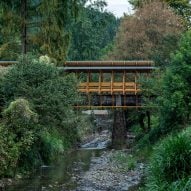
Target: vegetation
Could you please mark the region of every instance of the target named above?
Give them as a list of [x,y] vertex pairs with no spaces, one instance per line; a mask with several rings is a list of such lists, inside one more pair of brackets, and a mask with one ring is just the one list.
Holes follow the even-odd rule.
[[135,169],[137,161],[136,160],[133,155],[131,155],[128,153],[126,153],[122,151],[120,151],[116,152],[115,154],[113,154],[112,158],[112,162],[113,162],[117,165],[119,170],[122,171],[126,172],[124,171],[126,171]]
[[95,8],[95,7],[91,5],[85,8],[83,7],[80,15],[77,21],[72,23],[71,26],[72,39],[71,40],[71,46],[69,50],[69,59],[74,60],[98,60],[104,56],[112,45],[113,39],[116,33],[116,32],[118,25],[118,21],[115,16],[111,13],[101,11],[102,5],[100,8],[99,6]]
[[46,1],[42,0],[34,1],[35,0],[10,1],[2,0],[0,3],[0,23],[1,27],[0,36],[0,59],[7,60],[14,60],[18,58],[21,53],[31,52],[36,55],[47,55],[57,63],[61,63],[69,57],[69,59],[76,59],[80,60],[89,59],[99,59],[102,55],[102,49],[106,48],[108,44],[111,44],[116,32],[117,24],[117,20],[112,13],[101,11],[105,5],[105,1],[95,1],[88,6],[86,6],[87,0],[77,0],[73,1],[67,0],[62,0],[54,1],[56,0]]
[[[155,128],[151,129],[151,131],[141,141],[143,144],[143,140],[148,140],[146,145],[151,142],[155,142],[161,138],[165,139],[154,149],[149,165],[148,170],[148,178],[146,182],[146,186],[145,190],[167,190],[172,191],[176,190],[178,191],[187,190],[191,190],[190,177],[191,173],[190,164],[190,159],[191,155],[190,150],[191,143],[190,142],[190,128],[188,128],[182,132],[179,131],[189,125],[190,121],[190,88],[190,71],[189,73],[190,65],[191,33],[188,30],[182,37],[179,43],[179,46],[175,53],[171,55],[171,59],[170,66],[166,69],[165,73],[161,77],[161,85],[158,87],[162,87],[161,95],[157,98],[156,102],[159,107],[159,121]],[[173,134],[168,137],[172,132]],[[167,134],[167,138],[163,138],[166,136]]]
[[152,3],[146,4],[142,7],[136,11],[135,15],[131,16],[125,16],[122,20],[115,41],[115,45],[109,56],[110,59],[119,60],[154,60],[158,65],[163,66],[167,65],[170,57],[170,53],[177,47],[177,43],[180,36],[184,29],[183,24],[181,18],[172,11],[166,4],[156,1]]
[[[0,58],[7,59],[15,59],[22,53],[24,54],[29,51],[34,52],[38,55],[44,54],[48,54],[50,58],[54,58],[57,62],[62,61],[66,58],[67,54],[67,50],[69,45],[69,34],[66,28],[67,23],[73,18],[76,17],[78,9],[78,4],[80,4],[80,0],[76,1],[63,0],[53,1],[55,0],[48,1],[38,0],[40,1],[28,0],[22,0],[10,1],[2,0],[0,4],[0,8],[1,38],[2,43],[1,47]],[[18,47],[22,47],[21,49]]]
[[58,154],[62,154],[68,149],[74,147],[81,137],[90,131],[88,127],[92,127],[91,119],[75,112],[72,107],[83,100],[76,91],[78,83],[75,75],[62,73],[56,66],[66,60],[95,60],[102,59],[125,60],[154,60],[158,68],[148,81],[144,76],[138,80],[142,84],[144,103],[153,108],[151,109],[146,108],[139,111],[126,113],[129,118],[128,124],[136,135],[135,156],[129,155],[119,151],[112,159],[124,170],[130,170],[136,167],[138,156],[140,161],[147,159],[148,166],[146,172],[147,176],[143,190],[148,191],[176,191],[191,190],[191,143],[190,139],[191,87],[191,32],[190,28],[191,6],[188,0],[172,0],[150,1],[130,0],[136,11],[133,15],[125,15],[119,20],[111,13],[103,10],[107,2],[100,0],[92,1],[88,5],[86,0],[70,0],[31,1],[21,0],[9,1],[1,0],[0,5],[0,59],[13,60],[18,59],[19,63],[8,69],[0,69],[0,106],[1,110],[0,129],[0,178],[7,177],[14,177],[17,172],[25,173],[32,170],[42,164],[49,164]]
[[166,190],[171,191],[178,190],[190,190],[191,188],[190,180],[191,174],[191,148],[190,131],[190,127],[189,129],[179,134],[175,135],[174,134],[163,140],[154,150],[149,166],[147,182],[145,190],[149,191],[152,190],[161,191]]
[[[161,0],[164,2],[168,4],[175,12],[176,13],[184,17],[187,22],[190,23],[190,16],[191,6],[189,0]],[[129,0],[129,2],[135,7],[133,8],[138,8],[144,6],[144,4],[149,3],[153,1],[156,1],[154,0]]]
[[15,101],[11,102],[9,106],[3,112],[3,121],[1,124],[0,134],[1,138],[0,159],[1,168],[0,177],[5,176],[13,176],[15,173],[17,168],[19,164],[23,162],[27,162],[28,161],[23,161],[25,153],[29,151],[36,140],[37,136],[37,132],[39,131],[38,120],[38,115],[34,112],[32,111],[28,101],[24,99],[16,99]]
[[[42,163],[49,163],[54,158],[56,153],[63,153],[63,151],[75,144],[78,139],[77,124],[80,120],[76,118],[72,107],[79,99],[76,90],[76,80],[74,76],[68,75],[61,77],[57,68],[53,65],[41,62],[37,60],[26,58],[9,70],[4,76],[1,81],[1,94],[2,106],[5,107],[3,114],[3,121],[1,127],[1,131],[3,132],[1,141],[5,140],[2,144],[6,145],[6,141],[9,141],[7,151],[2,150],[1,152],[5,152],[8,156],[13,154],[10,148],[14,149],[14,156],[11,158],[15,159],[8,164],[13,172],[20,165],[25,170],[33,168]],[[7,135],[9,133],[10,141],[7,140]],[[6,159],[2,158],[3,161],[8,162]],[[25,164],[24,166],[20,164]]]

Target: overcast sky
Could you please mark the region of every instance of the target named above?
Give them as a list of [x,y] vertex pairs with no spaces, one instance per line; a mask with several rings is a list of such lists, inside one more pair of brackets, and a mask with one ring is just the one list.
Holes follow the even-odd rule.
[[132,13],[132,8],[130,4],[129,5],[128,0],[106,0],[106,1],[108,5],[107,10],[113,13],[118,17],[124,16],[123,15],[124,11],[126,13],[130,13],[128,14]]

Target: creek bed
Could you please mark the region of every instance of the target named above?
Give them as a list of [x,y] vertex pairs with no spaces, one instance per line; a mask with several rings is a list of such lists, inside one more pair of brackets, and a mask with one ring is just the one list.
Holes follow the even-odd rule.
[[[136,165],[134,170],[120,172],[118,166],[118,165],[112,162],[112,158],[118,151],[114,150],[110,150],[106,149],[110,141],[110,136],[107,131],[103,131],[102,133],[94,137],[93,140],[83,144],[80,149],[63,156],[59,156],[59,159],[50,166],[42,166],[34,175],[27,179],[22,179],[14,185],[7,187],[4,191],[124,191],[137,190],[139,189],[134,187],[139,184],[143,175],[143,171],[144,165],[140,163]],[[120,151],[121,152],[125,152],[128,157],[130,151],[126,151]]]
[[16,185],[9,186],[3,190],[8,191],[66,191],[75,190],[77,186],[78,181],[78,177],[80,177],[84,172],[89,170],[90,165],[92,157],[100,157],[103,151],[101,150],[97,150],[93,149],[95,150],[77,150],[65,156],[60,157],[59,160],[50,166],[42,166],[32,177],[25,179],[20,180]]

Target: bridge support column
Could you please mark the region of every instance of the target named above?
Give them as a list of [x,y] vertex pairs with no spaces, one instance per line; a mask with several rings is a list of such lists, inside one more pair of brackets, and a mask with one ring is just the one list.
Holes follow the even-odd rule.
[[126,129],[126,125],[125,112],[121,110],[115,110],[114,113],[114,119],[112,133],[112,147],[115,148],[119,148],[123,147],[126,143],[127,134]]

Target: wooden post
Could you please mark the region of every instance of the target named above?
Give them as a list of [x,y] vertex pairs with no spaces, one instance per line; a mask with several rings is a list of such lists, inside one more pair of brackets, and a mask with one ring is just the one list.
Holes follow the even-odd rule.
[[88,106],[91,106],[90,95],[89,87],[90,79],[90,71],[88,71],[87,80],[87,87],[88,101]]
[[146,131],[144,121],[145,114],[141,111],[140,110],[139,118],[139,122],[140,126],[145,133]]
[[126,88],[125,82],[126,72],[124,70],[123,75],[123,95],[125,95],[125,86]]
[[137,93],[137,72],[135,72],[135,96]]
[[102,88],[103,77],[103,73],[104,72],[100,71],[100,104],[102,107],[102,89],[101,86]]
[[112,71],[111,76],[111,95],[113,95],[113,88],[114,76],[114,71]]
[[99,74],[99,94],[101,94],[101,84],[102,80],[101,82],[102,79],[101,74],[102,76],[102,71],[100,71]]

